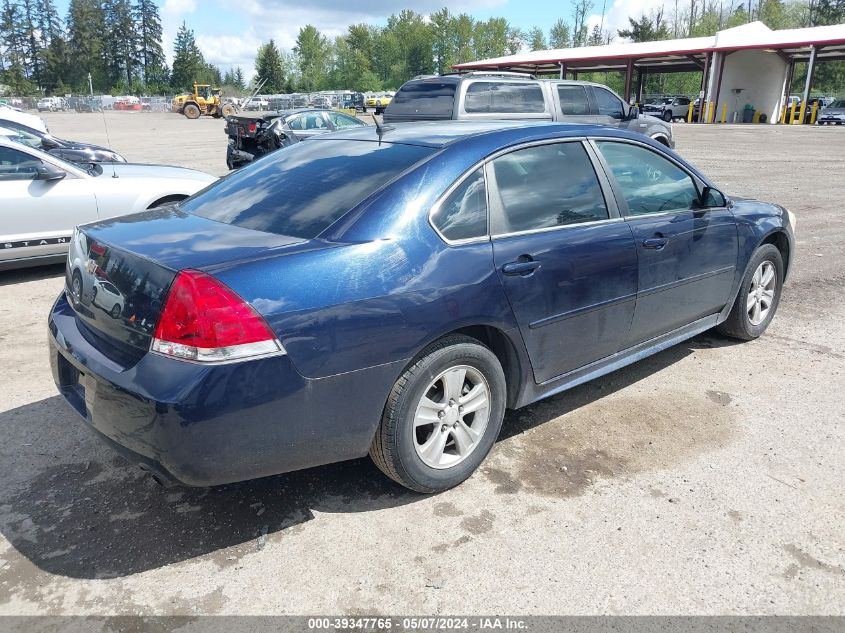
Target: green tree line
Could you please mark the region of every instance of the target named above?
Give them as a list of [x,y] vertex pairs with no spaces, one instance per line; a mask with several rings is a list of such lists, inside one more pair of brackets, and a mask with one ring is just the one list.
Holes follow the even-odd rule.
[[[301,27],[293,49],[286,52],[272,40],[260,45],[255,58],[256,76],[267,80],[263,93],[349,89],[365,92],[396,88],[414,75],[447,73],[453,64],[532,50],[598,45],[620,38],[635,41],[711,35],[719,30],[759,19],[775,29],[845,22],[845,0],[752,0],[738,4],[727,4],[722,0],[679,0],[649,14],[629,17],[629,26],[612,33],[598,26],[588,29],[588,19],[594,12],[593,0],[576,0],[570,15],[549,21],[551,26],[520,30],[503,18],[479,20],[466,13],[455,14],[444,8],[427,16],[407,9],[390,16],[383,27],[362,23],[350,25],[342,35],[330,39],[311,24]],[[67,15],[62,19],[51,0],[0,0],[0,82],[14,95],[87,93],[89,77],[94,92],[118,94],[150,94],[185,91],[195,82],[223,85],[229,93],[248,89],[242,67],[221,68],[207,62],[192,30],[184,22],[175,37],[172,69],[165,62],[160,14],[154,0],[71,0]],[[646,92],[697,92],[698,73],[649,76]],[[842,63],[829,63],[819,69],[822,85],[844,81]],[[619,73],[585,75],[621,89]],[[794,80],[801,81],[800,69]]]

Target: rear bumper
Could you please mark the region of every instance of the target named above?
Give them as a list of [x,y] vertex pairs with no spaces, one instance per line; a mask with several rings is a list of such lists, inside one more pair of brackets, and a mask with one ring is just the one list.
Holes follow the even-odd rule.
[[49,319],[50,359],[54,382],[65,399],[90,427],[115,445],[124,454],[164,479],[192,486],[210,486],[261,477],[366,456],[391,386],[401,368],[395,363],[315,380],[302,377],[286,355],[244,362],[206,366],[147,353],[133,367],[120,366],[89,343],[78,326],[74,313],[62,294],[54,306]]

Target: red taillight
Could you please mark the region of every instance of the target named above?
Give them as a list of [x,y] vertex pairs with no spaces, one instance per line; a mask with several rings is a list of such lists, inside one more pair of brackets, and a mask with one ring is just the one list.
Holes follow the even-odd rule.
[[254,122],[252,122],[248,124],[248,130],[250,134],[255,133],[257,128],[257,124]]
[[152,350],[165,355],[191,360],[218,362],[283,352],[281,344],[261,316],[248,304],[224,284],[207,274],[198,271],[187,270],[179,272],[170,289],[154,335]]

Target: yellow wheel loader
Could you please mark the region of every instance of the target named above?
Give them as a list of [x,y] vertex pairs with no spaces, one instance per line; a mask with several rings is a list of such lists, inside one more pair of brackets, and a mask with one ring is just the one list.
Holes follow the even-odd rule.
[[172,111],[184,115],[189,119],[196,119],[203,115],[207,115],[217,118],[233,115],[238,112],[237,105],[230,101],[225,101],[221,98],[220,89],[214,88],[207,84],[200,84],[194,83],[193,92],[176,96],[172,101]]

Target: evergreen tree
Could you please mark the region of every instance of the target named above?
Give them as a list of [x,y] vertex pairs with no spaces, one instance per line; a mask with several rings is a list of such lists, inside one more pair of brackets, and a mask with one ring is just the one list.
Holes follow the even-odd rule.
[[103,56],[103,35],[105,30],[104,11],[98,0],[70,0],[67,20],[68,38],[68,56],[75,62],[69,66],[65,81],[78,90],[88,92],[87,75],[91,74],[94,88],[99,91],[111,88],[107,81]]
[[261,79],[266,81],[263,91],[271,93],[279,93],[285,90],[285,76],[280,53],[272,38],[270,41],[260,46],[257,52],[255,66],[257,76]]
[[10,70],[13,66],[23,76],[23,65],[25,54],[25,47],[23,37],[22,18],[19,6],[8,0],[3,0],[2,10],[0,10],[0,51],[3,55],[0,59],[0,70]]
[[42,72],[40,38],[38,32],[38,17],[37,8],[34,0],[21,0],[20,38],[23,44],[23,66],[25,74],[36,85],[40,88],[42,83]]
[[103,50],[107,76],[110,85],[115,86],[124,83],[127,89],[132,86],[139,65],[137,47],[137,35],[133,18],[131,5],[129,0],[105,0],[103,5],[105,29],[105,35],[103,45]]
[[187,28],[184,21],[176,36],[174,44],[174,57],[171,76],[171,85],[177,92],[192,89],[193,82],[199,82],[209,71],[202,54],[197,45],[193,31]]
[[233,74],[234,83],[232,84],[240,90],[245,90],[246,86],[245,78],[242,70],[240,66],[237,66]]
[[151,79],[159,76],[165,62],[165,58],[162,43],[162,26],[158,8],[153,0],[137,0],[132,8],[132,15],[136,25],[137,39],[137,56],[144,82],[149,84]]

